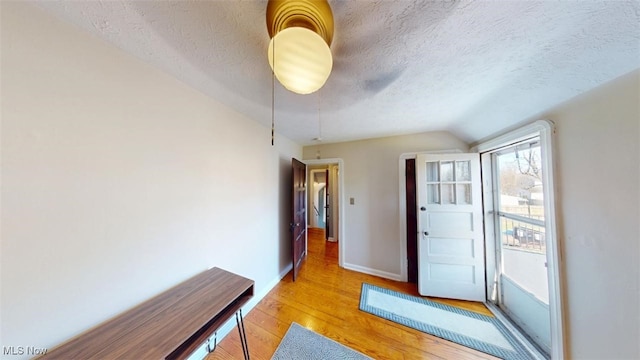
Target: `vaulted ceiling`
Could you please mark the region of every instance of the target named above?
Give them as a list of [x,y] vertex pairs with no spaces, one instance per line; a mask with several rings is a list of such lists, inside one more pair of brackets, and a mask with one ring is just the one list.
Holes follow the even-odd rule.
[[[636,1],[388,1],[330,1],[336,23],[333,44],[334,69],[325,86],[313,95],[299,95],[289,92],[275,82],[275,131],[301,144],[314,144],[319,136],[325,143],[446,129],[467,142],[476,141],[538,114],[572,97],[640,67],[640,2]],[[266,126],[271,126],[272,76],[267,60],[268,37],[265,19],[266,1],[109,1],[37,1],[39,7],[98,36]]]

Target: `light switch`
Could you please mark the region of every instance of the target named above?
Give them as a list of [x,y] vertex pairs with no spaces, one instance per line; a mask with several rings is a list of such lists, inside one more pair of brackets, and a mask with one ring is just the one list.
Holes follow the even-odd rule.
[[354,205],[355,204],[355,200],[352,196],[349,201],[350,201],[350,205]]

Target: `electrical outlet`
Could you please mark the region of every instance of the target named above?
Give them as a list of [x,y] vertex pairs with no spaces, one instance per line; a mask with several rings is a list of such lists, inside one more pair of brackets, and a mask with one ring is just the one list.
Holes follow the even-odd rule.
[[350,205],[354,205],[355,204],[355,200],[352,196],[349,201],[350,203]]

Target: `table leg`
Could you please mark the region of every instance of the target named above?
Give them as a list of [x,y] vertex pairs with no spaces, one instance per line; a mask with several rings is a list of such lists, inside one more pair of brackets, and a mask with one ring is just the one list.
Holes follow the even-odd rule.
[[206,340],[208,341],[207,342],[206,349],[208,353],[212,353],[217,347],[217,332],[215,332],[214,335],[214,341],[213,348],[211,348],[210,338]]
[[242,347],[245,360],[249,360],[250,359],[248,347],[244,325],[242,313],[242,309],[240,309],[236,314],[236,319]]

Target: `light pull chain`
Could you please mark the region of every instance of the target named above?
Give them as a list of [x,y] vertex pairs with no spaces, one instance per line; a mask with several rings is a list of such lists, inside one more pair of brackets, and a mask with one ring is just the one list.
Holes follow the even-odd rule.
[[273,39],[272,56],[272,61],[273,65],[272,74],[272,96],[271,103],[272,107],[271,120],[272,120],[271,125],[271,145],[274,146],[275,123],[275,109],[274,111],[275,105],[275,70],[276,66],[275,49],[276,46],[275,41],[275,35]]
[[322,139],[322,130],[321,111],[321,99],[322,101],[321,95],[321,91],[318,91],[318,137],[318,141],[321,141]]
[[275,129],[274,113],[275,96],[274,94],[275,82],[275,76],[273,70],[272,73],[272,111],[271,118],[272,116],[271,129],[271,145],[274,146],[274,133]]

